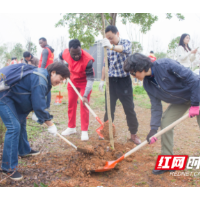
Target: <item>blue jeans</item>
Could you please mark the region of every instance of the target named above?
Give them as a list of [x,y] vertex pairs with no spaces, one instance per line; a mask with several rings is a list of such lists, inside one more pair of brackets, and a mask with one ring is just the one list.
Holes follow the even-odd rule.
[[2,166],[1,166],[3,170],[10,171],[17,170],[18,162],[18,154],[21,156],[27,155],[31,150],[29,143],[27,139],[26,124],[26,118],[20,123],[9,107],[7,105],[0,101],[0,116],[7,129],[5,136],[3,153],[2,162]]
[[51,98],[51,91],[49,91],[49,93],[47,95],[47,108],[50,108]]

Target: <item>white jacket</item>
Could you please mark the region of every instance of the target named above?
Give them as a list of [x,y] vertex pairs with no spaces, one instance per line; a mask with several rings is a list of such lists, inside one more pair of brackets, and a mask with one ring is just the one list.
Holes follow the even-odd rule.
[[189,51],[187,52],[182,46],[178,46],[177,51],[177,61],[184,66],[188,68],[191,68],[192,67],[191,62],[193,62],[195,60],[196,56],[196,54],[191,54],[191,51]]

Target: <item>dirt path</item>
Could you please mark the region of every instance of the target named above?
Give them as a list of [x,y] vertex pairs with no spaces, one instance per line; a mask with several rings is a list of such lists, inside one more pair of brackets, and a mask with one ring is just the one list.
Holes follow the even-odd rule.
[[[66,138],[76,145],[92,145],[95,149],[95,155],[85,155],[76,151],[57,137],[53,139],[46,131],[46,127],[40,127],[36,135],[30,141],[32,149],[41,149],[41,154],[35,157],[19,158],[19,171],[25,176],[22,182],[15,182],[8,179],[0,182],[0,186],[34,186],[34,183],[38,185],[42,183],[49,186],[99,186],[140,187],[145,186],[156,187],[154,186],[163,187],[176,187],[200,186],[200,177],[186,177],[172,176],[168,173],[161,175],[154,175],[150,172],[154,169],[157,157],[160,153],[160,137],[155,144],[146,146],[122,162],[112,171],[101,173],[90,173],[88,169],[94,168],[108,160],[115,160],[117,156],[126,152],[135,147],[133,143],[128,141],[130,136],[126,122],[124,112],[122,107],[119,103],[116,108],[114,124],[116,128],[115,147],[114,152],[110,146],[109,141],[105,140],[99,140],[95,130],[99,125],[91,114],[90,116],[89,137],[89,141],[83,142],[80,139],[81,135],[80,124],[80,115],[79,104],[77,111],[77,134],[71,135]],[[196,119],[188,119],[175,128],[174,145],[174,154],[181,155],[200,156],[200,134]],[[67,94],[64,92],[64,104],[57,106],[53,105],[56,94],[52,94],[52,101],[51,112],[54,116],[54,120],[57,124],[59,133],[67,128]],[[144,141],[149,130],[150,113],[150,109],[138,106],[137,101],[135,108],[140,125],[139,126],[138,136]],[[95,98],[91,98],[91,105],[99,117],[103,119],[104,113],[103,109],[95,105]],[[35,127],[40,126],[29,118],[27,122],[29,127]],[[0,181],[6,177],[0,173]],[[0,158],[2,155],[2,146],[0,149]],[[164,110],[168,106],[165,103]],[[95,96],[95,92],[92,94]]]

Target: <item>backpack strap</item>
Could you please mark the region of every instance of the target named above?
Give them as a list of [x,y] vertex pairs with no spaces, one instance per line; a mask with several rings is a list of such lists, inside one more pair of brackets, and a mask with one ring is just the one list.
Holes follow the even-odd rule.
[[23,75],[23,70],[25,65],[23,65],[21,69],[21,74],[20,81],[22,79]]
[[40,76],[44,78],[48,85],[48,81],[46,77],[42,74],[38,72],[33,71],[35,72],[32,73]]

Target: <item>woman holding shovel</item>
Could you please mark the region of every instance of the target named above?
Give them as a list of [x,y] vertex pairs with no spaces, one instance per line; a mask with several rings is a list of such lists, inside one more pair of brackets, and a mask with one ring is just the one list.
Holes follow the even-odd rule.
[[[87,140],[89,139],[88,135],[89,117],[89,111],[84,104],[85,103],[89,104],[90,97],[94,80],[94,75],[93,64],[94,60],[92,56],[88,53],[85,51],[81,49],[81,45],[79,40],[75,39],[74,39],[69,42],[69,49],[65,49],[59,56],[60,60],[65,60],[68,64],[69,69],[71,76],[70,74],[70,79],[73,84],[80,93],[83,99],[84,100],[80,102],[81,122],[81,140]],[[62,135],[69,135],[75,133],[76,133],[76,115],[78,95],[77,94],[69,83],[68,84],[67,88],[68,92],[68,127],[64,132],[63,130]]]
[[[5,83],[7,83],[10,76],[10,80],[18,80],[10,86],[5,86],[0,92],[0,116],[7,129],[5,136],[4,146],[2,160],[2,172],[10,176],[11,179],[17,181],[22,179],[23,177],[18,171],[18,155],[22,157],[29,155],[36,155],[41,152],[32,150],[29,144],[27,136],[26,125],[26,118],[33,109],[38,118],[38,123],[41,124],[46,123],[48,126],[48,132],[52,134],[52,135],[56,135],[57,129],[55,125],[51,121],[53,117],[46,109],[46,101],[45,96],[48,94],[52,87],[57,85],[70,75],[69,71],[66,65],[57,62],[50,65],[46,68],[48,69],[37,68],[31,65],[18,64],[10,66],[2,70],[1,69],[1,74],[7,70],[6,72],[8,75],[5,80]],[[20,78],[16,77],[18,73]],[[2,79],[1,82],[2,85]]]
[[[143,85],[148,94],[151,101],[151,129],[147,137],[147,141],[151,144],[158,140],[152,135],[156,134],[159,127],[163,129],[181,117],[189,108],[189,117],[197,116],[197,121],[200,127],[199,105],[200,99],[200,77],[192,72],[190,69],[186,68],[182,65],[176,61],[166,58],[160,59],[152,63],[150,58],[138,53],[135,53],[126,59],[124,66],[124,70],[131,73],[135,77],[140,80],[143,81]],[[173,128],[161,136],[161,155],[173,155]],[[162,113],[162,106],[161,101],[163,101],[170,104],[164,113]],[[153,174],[161,174],[170,170],[153,170]],[[151,138],[151,141],[148,139]]]

